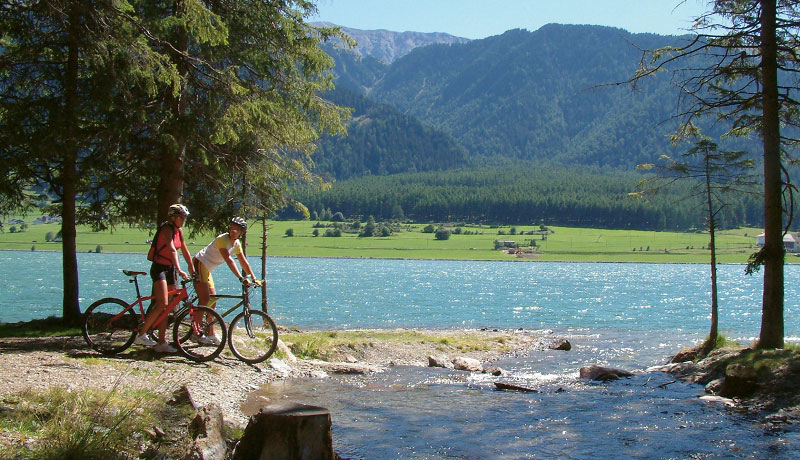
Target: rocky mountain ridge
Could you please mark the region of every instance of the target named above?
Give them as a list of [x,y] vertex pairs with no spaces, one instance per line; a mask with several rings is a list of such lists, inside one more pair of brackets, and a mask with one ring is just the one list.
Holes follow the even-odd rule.
[[[343,31],[357,42],[357,46],[351,51],[357,56],[370,56],[385,63],[391,63],[412,51],[413,49],[433,44],[456,44],[470,42],[467,38],[458,37],[444,33],[428,33],[408,31],[402,32],[396,32],[382,29],[374,30],[363,30],[339,26]],[[336,25],[331,23],[319,22],[311,25],[331,27]]]

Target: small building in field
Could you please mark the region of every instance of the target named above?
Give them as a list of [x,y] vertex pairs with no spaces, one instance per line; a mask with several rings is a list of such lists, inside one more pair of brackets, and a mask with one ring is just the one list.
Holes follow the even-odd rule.
[[[788,233],[784,235],[783,240],[784,246],[787,252],[795,253],[796,252],[800,252],[800,237],[796,234]],[[765,241],[765,234],[763,233],[756,237],[756,246],[760,248],[764,247]]]

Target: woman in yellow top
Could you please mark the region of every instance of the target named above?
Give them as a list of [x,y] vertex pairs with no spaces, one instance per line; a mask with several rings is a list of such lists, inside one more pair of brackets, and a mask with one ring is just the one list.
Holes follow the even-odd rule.
[[[193,260],[196,276],[194,285],[198,298],[198,304],[202,306],[209,306],[210,296],[216,294],[215,288],[211,272],[218,266],[225,263],[239,280],[244,283],[250,283],[245,276],[250,275],[254,281],[256,278],[248,261],[242,249],[239,237],[247,231],[247,223],[242,217],[233,217],[230,222],[229,231],[216,237],[213,241],[194,256]],[[197,341],[204,344],[218,344],[216,337],[210,335],[206,337],[192,337]],[[241,272],[231,256],[236,256],[242,268]],[[210,306],[215,309],[215,304]]]

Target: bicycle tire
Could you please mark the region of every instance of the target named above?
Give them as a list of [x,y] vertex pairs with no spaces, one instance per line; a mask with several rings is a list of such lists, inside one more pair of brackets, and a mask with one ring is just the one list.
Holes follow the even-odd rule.
[[278,338],[278,331],[275,323],[269,315],[259,310],[250,310],[242,312],[236,316],[230,324],[228,334],[228,343],[233,354],[239,359],[247,363],[256,364],[268,359],[274,352],[277,346]]
[[[224,349],[227,337],[227,329],[223,319],[216,311],[210,308],[196,306],[182,312],[177,316],[173,329],[173,339],[178,350],[186,357],[195,361],[203,362],[215,359]],[[204,337],[213,337],[217,339],[217,344],[205,344],[191,339],[194,334]],[[194,318],[200,318],[195,324]]]
[[[91,348],[103,354],[110,355],[116,354],[128,348],[134,341],[139,325],[139,319],[132,307],[126,311],[128,304],[120,299],[114,298],[104,298],[93,303],[86,311],[84,315],[82,328],[84,337]],[[121,313],[118,318],[112,319]]]

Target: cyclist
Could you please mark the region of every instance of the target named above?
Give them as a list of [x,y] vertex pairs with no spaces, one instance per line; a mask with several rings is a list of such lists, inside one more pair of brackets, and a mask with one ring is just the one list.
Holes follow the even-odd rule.
[[168,304],[168,291],[176,289],[177,275],[187,280],[190,276],[179,267],[178,249],[182,254],[188,265],[189,273],[194,277],[194,268],[191,262],[191,255],[186,246],[183,236],[182,228],[189,214],[188,208],[181,204],[174,204],[169,207],[168,214],[169,220],[161,224],[154,238],[152,249],[148,257],[153,262],[150,271],[151,278],[153,282],[153,294],[156,305],[148,314],[138,336],[134,339],[134,344],[149,346],[155,346],[154,351],[165,353],[174,353],[178,351],[166,341],[167,318],[157,325],[159,329],[159,342],[157,343],[148,338],[146,334],[153,327],[153,323]]
[[[215,288],[211,272],[218,266],[225,263],[239,280],[245,284],[250,283],[245,275],[250,275],[256,284],[261,284],[257,280],[247,259],[242,249],[239,237],[247,231],[247,223],[242,217],[233,217],[230,222],[228,232],[217,236],[211,243],[197,253],[192,260],[197,275],[194,284],[199,306],[209,306],[210,295],[216,294]],[[212,336],[192,338],[202,344],[211,344],[218,345],[217,337]],[[236,256],[242,268],[241,272],[231,256]],[[209,307],[215,308],[215,304]]]

